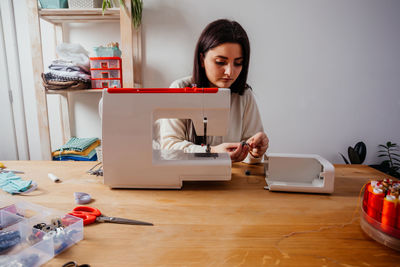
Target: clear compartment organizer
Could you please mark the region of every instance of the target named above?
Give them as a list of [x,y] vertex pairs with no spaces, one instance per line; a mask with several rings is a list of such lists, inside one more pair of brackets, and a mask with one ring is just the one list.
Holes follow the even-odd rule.
[[[65,214],[37,205],[25,202],[20,202],[4,207],[0,206],[0,238],[3,233],[11,238],[3,238],[3,241],[16,240],[12,244],[17,243],[6,249],[0,239],[0,266],[40,266],[71,246],[83,239],[83,220],[73,216]],[[46,228],[41,229],[34,228],[39,224],[46,224]]]
[[116,57],[91,57],[90,60],[90,68],[93,69],[114,69],[112,68],[120,69],[122,68],[121,59],[122,58]]
[[119,79],[95,79],[97,80],[92,79],[91,84],[92,82],[92,89],[107,88],[121,88],[121,83]]
[[106,79],[115,78],[120,79],[121,77],[121,73],[120,69],[105,69],[103,70],[91,70],[91,75],[92,79],[98,79],[98,78],[102,79]]

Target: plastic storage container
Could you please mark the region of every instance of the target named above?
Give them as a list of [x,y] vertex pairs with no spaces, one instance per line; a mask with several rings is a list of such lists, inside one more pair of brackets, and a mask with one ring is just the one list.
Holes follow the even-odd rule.
[[96,79],[100,78],[105,79],[116,78],[120,79],[121,77],[121,73],[120,69],[114,69],[116,70],[110,69],[105,69],[103,70],[91,70],[91,75],[92,79]]
[[120,79],[111,80],[109,79],[98,79],[96,80],[92,79],[92,89],[110,88],[122,88],[121,84]]
[[[0,266],[39,266],[48,261],[56,255],[83,239],[83,220],[73,216],[59,213],[59,212],[26,202],[20,202],[0,209],[0,238],[3,233],[3,240],[6,234],[8,242],[12,239],[8,236],[12,236],[15,245],[4,250],[0,250]],[[36,228],[41,224],[47,225],[40,229]]]
[[90,58],[91,73],[92,85],[92,89],[113,88],[122,88],[122,75],[121,62],[121,58],[117,57],[96,57],[94,58]]
[[[382,216],[382,211],[374,210],[373,206],[369,205],[368,200],[368,190],[365,190],[362,200],[361,207],[361,212],[360,225],[363,231],[369,236],[373,239],[380,243],[385,245],[393,249],[400,251],[400,229],[396,228],[396,226],[392,226],[385,224],[383,224],[381,219],[379,220],[376,219]],[[396,220],[400,220],[399,217],[399,213]],[[375,215],[373,217],[369,215]],[[398,206],[398,210],[400,210]]]
[[55,9],[64,8],[68,8],[68,1],[66,0],[39,0],[39,1],[41,8],[46,9]]
[[121,50],[117,47],[105,47],[99,46],[101,47],[94,47],[94,51],[96,52],[96,56],[99,57],[121,57]]
[[68,0],[68,4],[70,9],[78,9],[95,8],[101,8],[103,0]]
[[90,59],[90,68],[93,69],[121,69],[121,58],[117,57],[93,57],[91,58]]

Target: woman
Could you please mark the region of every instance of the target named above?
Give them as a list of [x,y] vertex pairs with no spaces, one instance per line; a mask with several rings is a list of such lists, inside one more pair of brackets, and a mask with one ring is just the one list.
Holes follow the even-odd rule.
[[[203,31],[197,43],[195,53],[193,75],[173,82],[171,88],[191,87],[194,83],[197,87],[231,88],[231,104],[229,128],[226,136],[220,137],[207,137],[207,144],[211,144],[211,153],[229,153],[233,162],[245,160],[250,163],[259,162],[268,147],[269,140],[264,132],[259,112],[250,87],[246,82],[248,73],[250,50],[249,42],[246,32],[237,22],[223,19],[210,23]],[[159,123],[160,137],[159,141],[162,149],[181,149],[187,152],[205,152],[206,147],[200,145],[204,142],[202,137],[197,136],[191,120],[177,119],[161,119]]]

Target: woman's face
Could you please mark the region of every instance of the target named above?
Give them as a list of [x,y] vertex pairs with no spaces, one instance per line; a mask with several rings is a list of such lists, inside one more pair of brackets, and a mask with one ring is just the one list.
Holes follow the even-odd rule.
[[235,81],[238,77],[242,69],[243,61],[242,48],[240,44],[234,43],[224,43],[207,51],[205,55],[201,54],[201,64],[204,69],[211,86],[221,88],[229,88]]

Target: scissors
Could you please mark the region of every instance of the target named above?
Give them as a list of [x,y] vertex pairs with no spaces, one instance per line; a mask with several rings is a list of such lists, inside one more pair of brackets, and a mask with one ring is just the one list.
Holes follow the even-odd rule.
[[127,219],[123,218],[113,217],[109,217],[102,215],[99,209],[87,206],[77,206],[69,213],[67,214],[77,217],[82,218],[83,220],[84,225],[88,225],[93,223],[96,222],[101,222],[116,223],[121,224],[142,225],[149,225],[153,226],[153,224],[151,223],[140,221]]

